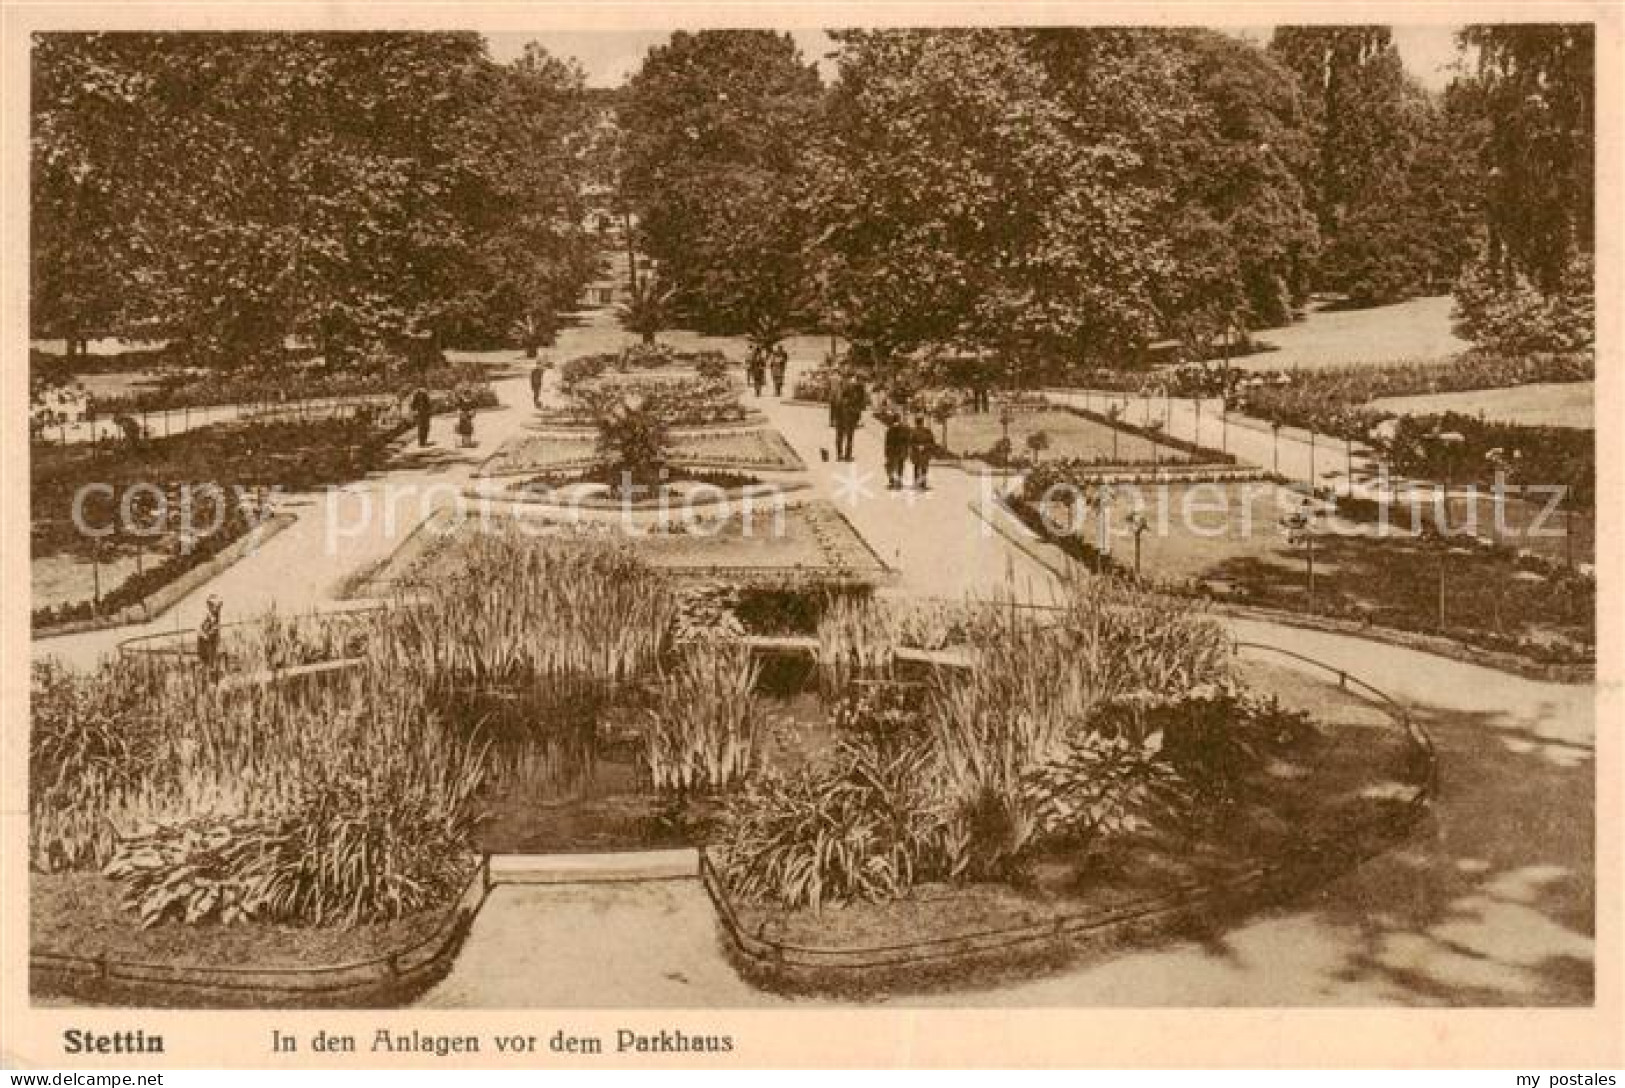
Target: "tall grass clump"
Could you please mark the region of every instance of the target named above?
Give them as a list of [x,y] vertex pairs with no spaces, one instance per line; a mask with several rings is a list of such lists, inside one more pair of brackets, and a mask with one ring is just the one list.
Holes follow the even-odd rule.
[[420,588],[415,600],[391,610],[371,655],[390,671],[424,674],[432,685],[504,689],[561,676],[584,676],[607,688],[653,673],[667,645],[677,602],[665,580],[628,550],[608,545],[541,540],[506,522],[487,526],[459,541],[442,576]]
[[116,662],[85,676],[46,669],[36,674],[36,727],[31,740],[31,769],[42,784],[31,804],[31,858],[38,870],[100,869],[124,885],[127,904],[145,923],[259,920],[300,924],[352,924],[389,918],[444,902],[471,870],[470,801],[483,776],[484,752],[439,718],[419,687],[376,669],[364,668],[299,681],[237,686],[203,683],[190,667],[152,665],[146,693],[121,703],[133,666]]
[[148,806],[153,793],[183,769],[173,761],[173,741],[164,728],[168,703],[186,704],[195,686],[186,674],[153,660],[110,658],[89,674],[73,671],[53,661],[34,663],[31,676],[31,725],[29,733],[30,865],[44,872],[91,868],[104,863],[111,855],[119,831]]
[[752,768],[760,707],[754,693],[761,666],[747,645],[739,642],[703,640],[687,646],[675,666],[660,679],[644,740],[643,764],[653,787],[684,798],[693,793],[723,790],[743,780]]
[[896,612],[885,604],[867,597],[834,596],[818,620],[816,631],[821,688],[826,697],[834,697],[847,688],[857,677],[878,675],[889,671],[895,663],[897,649],[901,642],[901,634],[896,621]]
[[1044,827],[1045,796],[1031,787],[1038,769],[1068,760],[1089,732],[1097,710],[1131,691],[1179,692],[1227,677],[1228,648],[1221,628],[1187,608],[1110,579],[1092,577],[1073,584],[1056,612],[1039,622],[1013,602],[983,610],[970,632],[974,668],[945,673],[928,720],[942,787],[952,802],[973,875],[997,877],[1016,865]]
[[819,911],[826,903],[856,900],[877,901],[901,897],[919,880],[950,875],[954,850],[947,840],[951,832],[946,812],[929,785],[929,751],[915,745],[890,745],[872,733],[842,738],[832,758],[785,776],[770,775],[749,785],[730,805],[719,858],[732,890],[745,899]]

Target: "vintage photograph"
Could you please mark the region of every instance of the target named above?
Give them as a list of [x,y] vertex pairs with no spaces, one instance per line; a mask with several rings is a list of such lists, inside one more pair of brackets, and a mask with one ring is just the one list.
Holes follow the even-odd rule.
[[[1591,1007],[1597,999],[1596,24],[1470,21],[1451,24],[741,28],[660,23],[635,29],[47,30],[27,37],[29,640],[26,845],[27,1001],[36,1009],[1470,1008]],[[734,1039],[676,1025],[653,1052],[726,1053]],[[390,1028],[391,1054],[456,1043]]]

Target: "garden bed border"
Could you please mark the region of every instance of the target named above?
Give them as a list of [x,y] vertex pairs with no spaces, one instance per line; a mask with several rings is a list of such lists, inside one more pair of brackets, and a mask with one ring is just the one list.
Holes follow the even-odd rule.
[[789,992],[884,990],[895,976],[954,973],[984,962],[1000,965],[1030,956],[1073,955],[1090,947],[1167,932],[1212,909],[1237,909],[1276,898],[1358,865],[1406,835],[1430,811],[1438,782],[1437,755],[1431,738],[1392,697],[1355,676],[1303,654],[1267,644],[1232,640],[1233,652],[1248,648],[1283,655],[1334,674],[1340,686],[1384,711],[1404,733],[1416,759],[1418,774],[1402,811],[1358,824],[1355,834],[1345,827],[1337,835],[1307,840],[1282,855],[1215,882],[1188,882],[1168,892],[1106,909],[1084,910],[1022,925],[928,938],[891,945],[809,946],[776,940],[760,930],[753,934],[741,923],[725,880],[705,847],[700,849],[700,879],[715,908],[729,954],[747,978]]
[[180,601],[268,541],[297,520],[297,516],[289,513],[272,514],[210,558],[187,570],[146,597],[108,616],[31,629],[31,639],[35,641],[136,624],[150,623],[160,618]]
[[90,957],[30,949],[30,992],[145,1007],[260,1007],[396,1007],[438,981],[448,971],[491,887],[489,859],[481,855],[472,876],[429,936],[369,959],[329,965],[270,967],[221,967],[125,961],[104,956]]

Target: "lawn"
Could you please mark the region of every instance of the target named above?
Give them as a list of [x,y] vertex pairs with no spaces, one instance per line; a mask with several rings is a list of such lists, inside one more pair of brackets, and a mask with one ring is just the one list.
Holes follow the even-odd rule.
[[[1029,436],[1042,430],[1048,437],[1049,443],[1041,455],[1043,460],[1078,459],[1097,462],[1150,463],[1154,460],[1163,463],[1181,463],[1191,461],[1190,455],[1171,446],[1113,428],[1057,408],[1014,414],[1007,433],[1016,456],[1028,455],[1026,443]],[[955,415],[947,425],[947,447],[958,456],[982,456],[1006,434],[997,413]],[[942,434],[941,426],[933,425],[940,442]]]
[[1249,369],[1315,368],[1405,359],[1440,359],[1459,353],[1472,345],[1453,334],[1450,317],[1453,300],[1449,295],[1413,299],[1392,305],[1353,310],[1318,309],[1292,325],[1256,331],[1253,338],[1276,349],[1232,360],[1236,365]]
[[1594,381],[1521,385],[1514,387],[1383,398],[1370,402],[1371,408],[1403,415],[1428,415],[1449,412],[1478,415],[1490,420],[1529,426],[1554,426],[1595,430]]
[[[171,579],[191,564],[178,557],[189,503],[198,560],[247,530],[250,522],[231,513],[241,507],[234,489],[287,488],[294,491],[356,479],[381,461],[388,440],[399,425],[385,420],[346,419],[217,426],[130,445],[123,441],[56,446],[36,444],[31,447],[31,543],[33,604],[37,622],[87,618],[94,585],[93,541],[84,530],[114,529],[114,534],[101,539],[100,593],[107,608],[122,607],[159,588],[153,568],[171,559]],[[140,547],[146,579],[137,595],[130,580],[136,572],[136,547]],[[83,527],[74,523],[76,497],[89,486],[80,505]],[[118,512],[129,495],[132,520],[127,524]],[[131,592],[112,595],[128,582]]]
[[[1302,571],[1302,559],[1287,543],[1279,525],[1282,517],[1300,508],[1300,496],[1290,489],[1266,482],[1117,485],[1109,519],[1111,555],[1128,570],[1134,564],[1134,537],[1128,521],[1131,512],[1140,511],[1151,524],[1140,540],[1142,571],[1147,578],[1169,582],[1201,581],[1213,577],[1218,566],[1244,560],[1279,569],[1285,574]],[[1054,530],[1070,527],[1092,546],[1098,541],[1099,514],[1091,511],[1079,527],[1066,508],[1054,503],[1049,508]]]
[[[51,608],[93,599],[98,588],[103,597],[138,572],[137,556],[133,547],[110,548],[101,559],[99,577],[95,565],[87,557],[65,552],[33,558],[31,565],[31,595],[33,609]],[[155,565],[161,554],[149,543],[141,561],[143,567]]]

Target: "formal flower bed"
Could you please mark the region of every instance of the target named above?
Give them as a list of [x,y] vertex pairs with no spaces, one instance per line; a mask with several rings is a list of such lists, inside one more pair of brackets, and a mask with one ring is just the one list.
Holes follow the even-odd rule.
[[838,382],[838,372],[831,367],[823,367],[800,373],[792,386],[792,399],[822,403],[828,403]]
[[1405,362],[1269,372],[1232,372],[1223,388],[1232,392],[1237,410],[1267,421],[1360,440],[1367,438],[1374,425],[1392,414],[1369,407],[1370,402],[1381,398],[1499,388],[1542,383],[1589,381],[1595,377],[1595,358],[1589,354],[1508,356],[1471,352],[1448,361]]
[[764,580],[770,584],[785,576],[873,583],[887,575],[886,567],[836,508],[817,500],[790,503],[772,493],[720,508],[656,502],[643,518],[631,516],[624,505],[610,504],[604,517],[594,517],[586,504],[560,503],[558,510],[434,515],[371,575],[353,588],[354,596],[383,597],[431,583],[456,570],[464,549],[483,536],[513,531],[556,546],[605,544],[635,555],[655,568],[676,575],[701,577],[719,571],[732,580]]
[[[805,465],[778,432],[770,428],[737,428],[673,433],[668,437],[667,462],[674,468],[692,470],[698,465],[733,471],[799,471]],[[601,463],[595,435],[581,431],[562,430],[520,435],[504,443],[479,471],[483,476],[503,476],[527,473],[544,473],[591,466]]]
[[367,368],[328,369],[308,363],[289,363],[278,368],[231,371],[188,369],[175,371],[163,377],[157,388],[119,397],[97,398],[93,409],[101,416],[231,404],[275,404],[325,398],[386,394],[404,398],[420,387],[436,395],[443,411],[454,399],[471,403],[475,407],[489,407],[499,403],[489,384],[490,368],[480,363],[444,361],[422,367],[399,360],[382,360]]
[[[1157,485],[1136,497],[1147,502],[1148,524],[1166,527],[1145,535],[1142,576],[1135,580],[1129,495],[1106,496],[1096,480],[1060,478],[1061,489],[1045,474],[1033,473],[1007,505],[1028,528],[1093,571],[1138,581],[1161,592],[1188,598],[1220,597],[1229,602],[1447,638],[1468,646],[1512,654],[1538,664],[1581,664],[1596,659],[1596,578],[1508,547],[1458,543],[1435,534],[1375,533],[1367,523],[1321,524],[1314,531],[1314,593],[1308,591],[1307,544],[1290,540],[1278,529],[1279,504],[1266,498],[1262,508],[1246,512],[1232,493],[1219,506],[1226,532],[1216,533],[1204,523],[1164,522],[1155,508]],[[1102,553],[1094,530],[1103,503],[1112,506],[1113,548]],[[1063,531],[1086,515],[1096,523],[1074,531]]]
[[669,426],[689,426],[736,423],[749,419],[751,413],[739,400],[737,392],[726,378],[702,376],[684,371],[643,373],[625,373],[611,370],[581,378],[562,387],[571,401],[568,405],[543,410],[539,417],[547,424],[569,426],[589,425],[619,405],[634,401],[656,414]]

